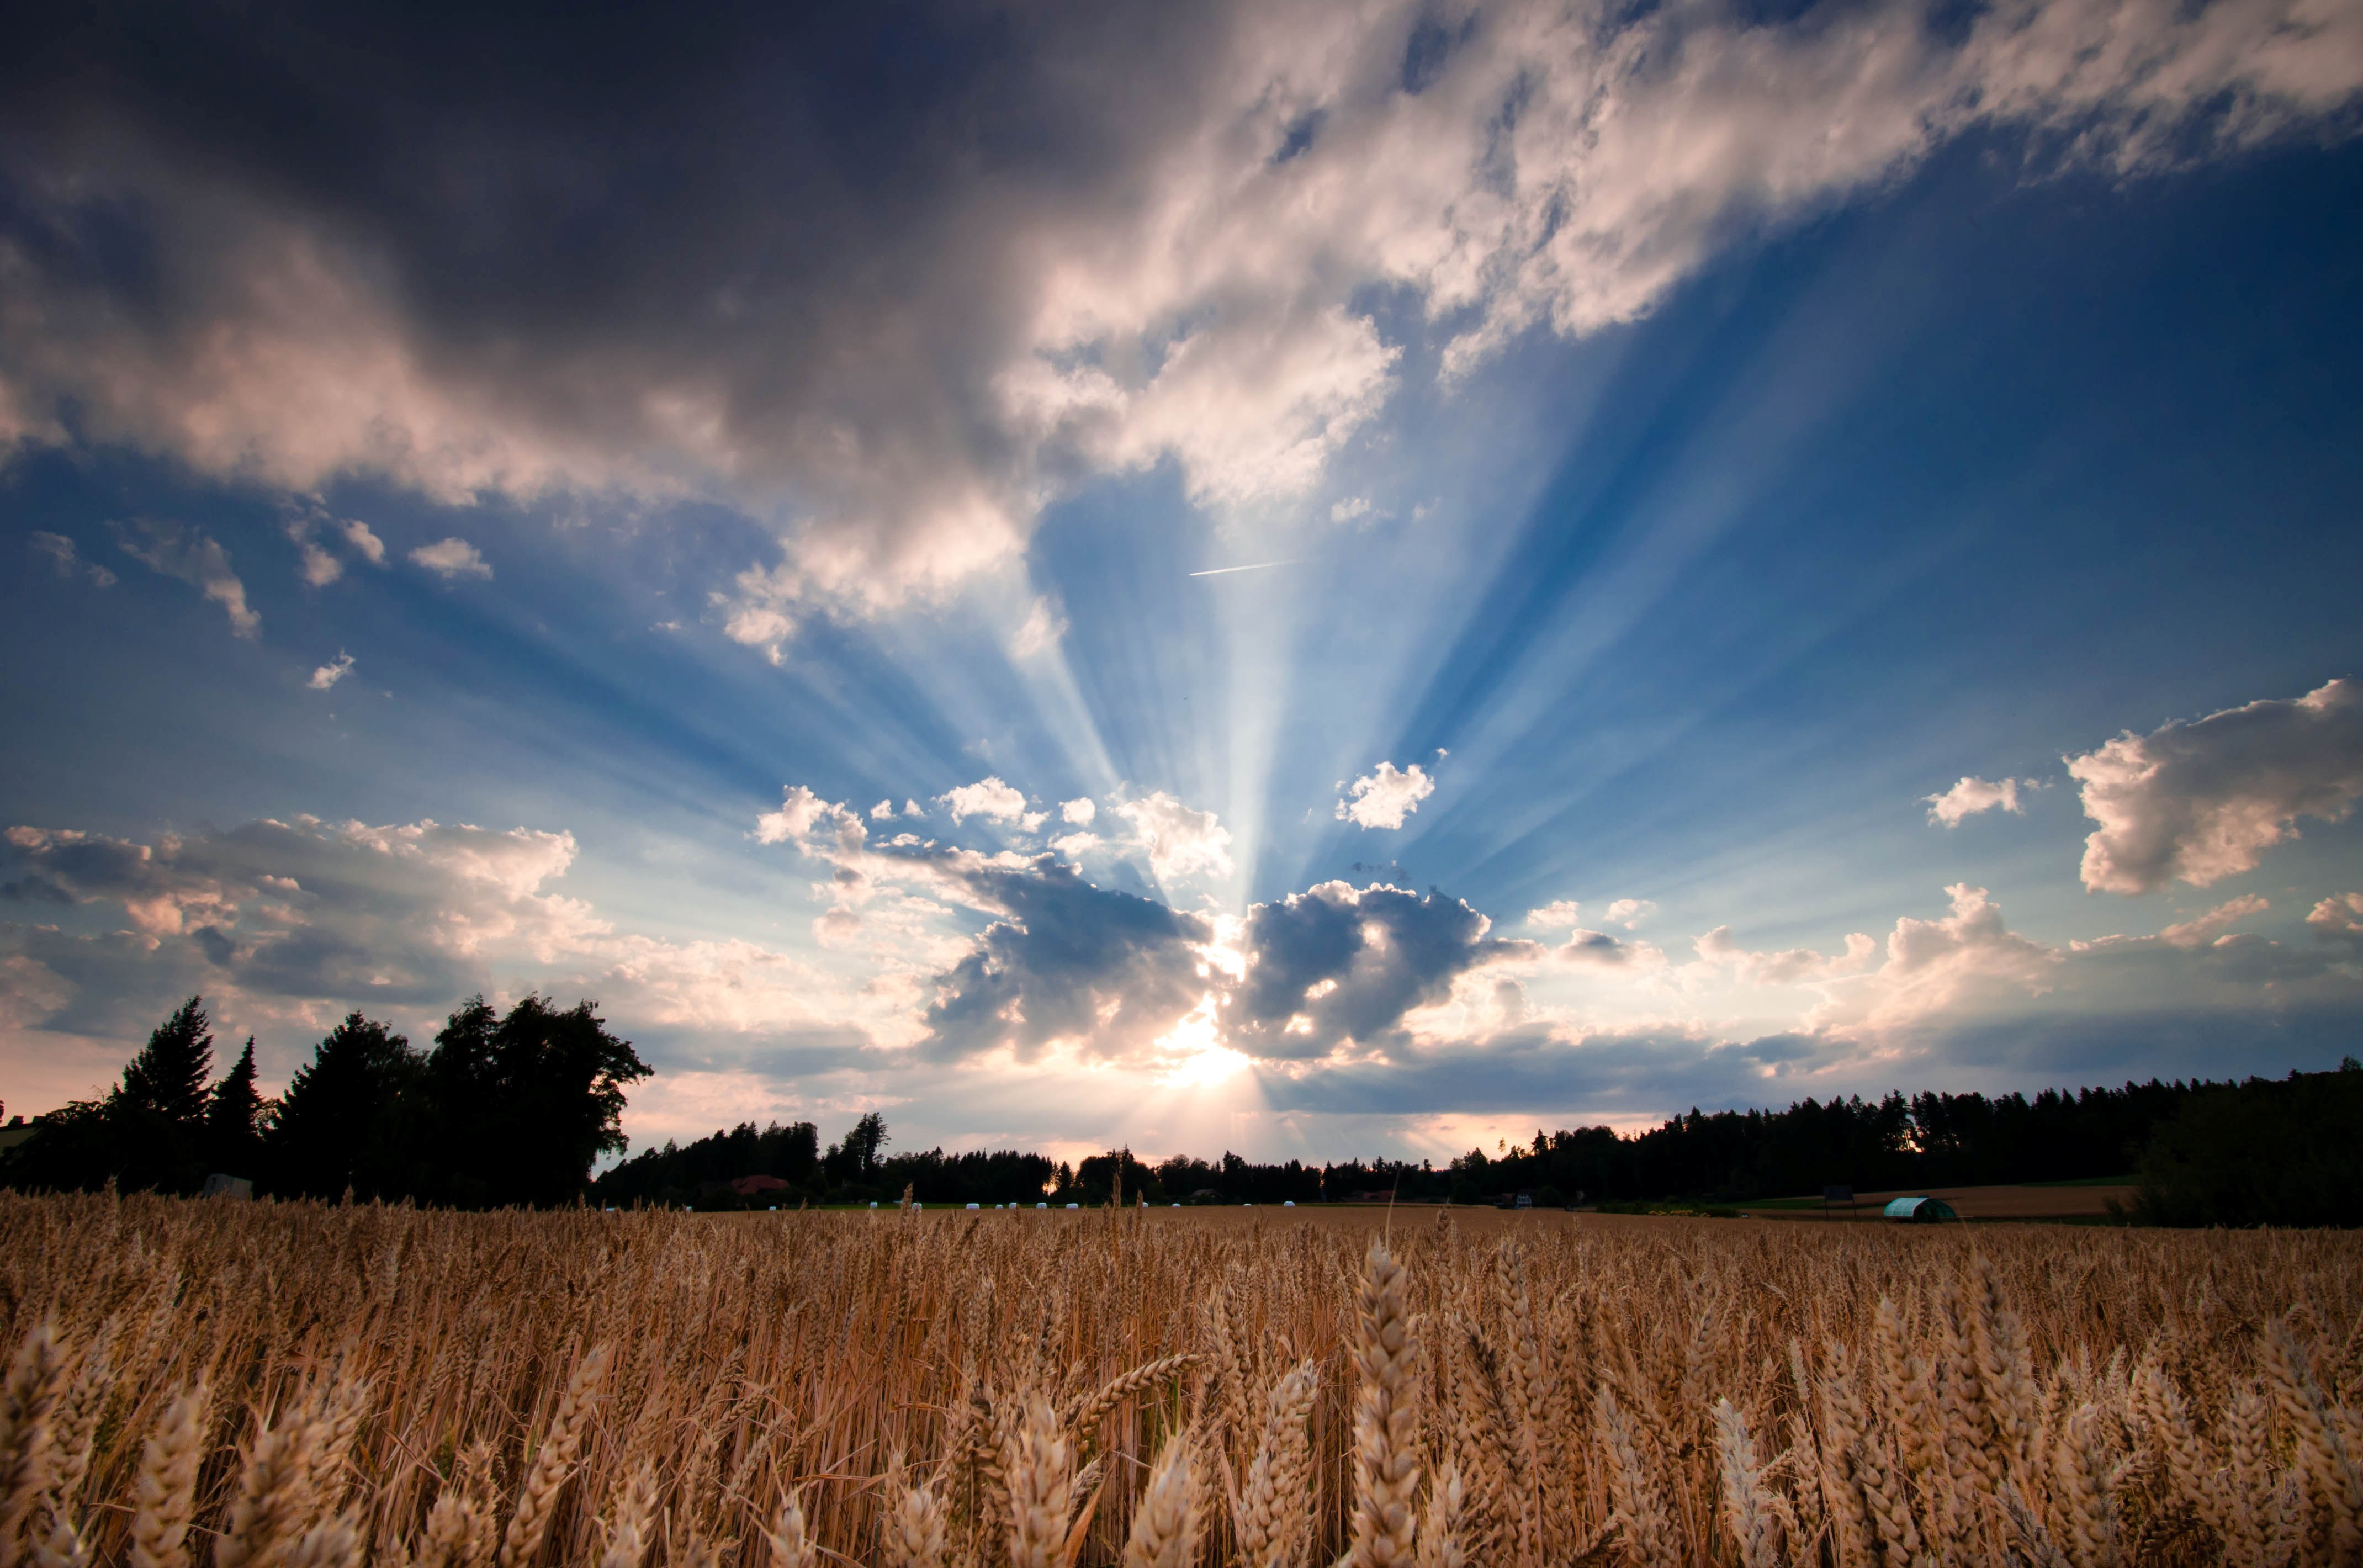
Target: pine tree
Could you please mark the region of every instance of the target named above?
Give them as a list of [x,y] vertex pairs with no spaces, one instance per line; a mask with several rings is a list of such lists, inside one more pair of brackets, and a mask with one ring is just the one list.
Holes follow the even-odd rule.
[[251,1174],[260,1147],[260,1121],[266,1104],[257,1089],[253,1039],[250,1035],[234,1066],[212,1090],[207,1114],[208,1139],[214,1161],[227,1173]]
[[192,996],[150,1036],[149,1041],[125,1068],[121,1084],[111,1097],[115,1104],[148,1110],[176,1123],[194,1128],[203,1124],[210,1103],[207,1080],[210,1074],[213,1039],[200,996]]

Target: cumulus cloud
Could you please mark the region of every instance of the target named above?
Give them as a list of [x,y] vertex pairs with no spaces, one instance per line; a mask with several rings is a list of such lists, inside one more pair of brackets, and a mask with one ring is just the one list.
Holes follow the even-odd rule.
[[1192,809],[1169,794],[1159,790],[1145,796],[1114,803],[1110,811],[1131,826],[1133,846],[1146,855],[1159,883],[1199,874],[1227,878],[1235,870],[1228,848],[1232,834],[1220,824],[1215,812]]
[[1970,816],[1994,809],[2023,815],[2025,807],[2019,794],[2023,786],[2030,790],[2038,787],[2037,781],[2008,779],[1993,782],[1965,775],[1947,791],[1925,797],[1930,821],[1951,828]]
[[1541,907],[1530,910],[1525,918],[1528,926],[1545,929],[1572,929],[1580,923],[1581,905],[1576,900],[1557,900]]
[[2042,990],[2063,958],[2060,951],[2008,929],[1999,905],[1985,889],[1957,883],[1945,889],[1952,906],[1946,916],[1934,919],[1901,917],[1887,940],[1886,959],[1873,977],[1865,1021],[1874,1027],[1892,1027],[1914,1022],[1951,1007],[1980,984],[1998,984],[2022,990]]
[[1240,941],[1246,962],[1244,980],[1222,1003],[1226,1038],[1238,1049],[1266,1057],[1318,1057],[1342,1043],[1385,1044],[1398,1037],[1405,1013],[1446,999],[1459,977],[1489,964],[1539,961],[1545,951],[1535,942],[1490,936],[1491,921],[1461,900],[1377,884],[1359,890],[1343,882],[1330,882],[1249,910]]
[[2363,960],[2363,893],[2351,893],[2320,900],[2307,917],[2308,926],[2320,940],[2343,946],[2353,959]]
[[2202,887],[2255,867],[2266,849],[2297,835],[2297,818],[2342,819],[2363,791],[2363,684],[2340,678],[2294,700],[2262,700],[2190,722],[2172,721],[2148,735],[2124,734],[2090,753],[2067,760],[2069,773],[2081,784],[2084,813],[2100,826],[2086,840],[2080,874],[2087,889],[2131,895],[2153,891],[2176,879]]
[[1052,1043],[1069,1044],[1093,1057],[1146,1047],[1200,1005],[1208,989],[1203,949],[1215,934],[1209,922],[1159,902],[1091,885],[1071,867],[1046,857],[1021,868],[978,868],[965,873],[971,895],[988,900],[999,914],[958,964],[936,980],[926,1018],[930,1046],[941,1054],[961,1055],[1006,1046],[1022,1061]]
[[1623,941],[1613,935],[1579,927],[1573,930],[1568,941],[1552,951],[1555,957],[1569,963],[1610,969],[1640,967],[1654,968],[1663,964],[1663,954],[1652,943]]
[[316,668],[307,682],[307,688],[316,691],[326,691],[334,687],[355,666],[353,657],[342,651],[334,662]]
[[[845,17],[755,12],[645,49],[648,25],[597,29],[555,72],[530,30],[489,36],[429,111],[402,87],[447,63],[444,28],[401,8],[348,13],[291,39],[227,9],[184,21],[164,56],[128,30],[44,19],[0,67],[0,250],[14,260],[0,313],[0,442],[117,441],[168,453],[199,470],[308,493],[339,473],[372,473],[447,501],[563,490],[732,496],[787,520],[717,607],[728,636],[773,654],[814,608],[876,610],[1010,564],[1045,504],[1090,472],[1173,463],[1189,495],[1224,507],[1303,494],[1396,392],[1406,361],[1369,312],[1375,296],[1426,315],[1457,378],[1526,331],[1581,334],[1644,314],[1726,240],[1889,183],[1947,140],[1983,128],[2027,137],[2037,171],[2077,161],[2128,176],[2290,134],[2341,134],[2363,76],[2363,21],[2336,0],[2002,0],[1946,28],[1896,0],[1777,17],[1715,4],[1651,7],[1516,0],[1475,17],[1394,0],[1362,8],[1204,6],[1115,27],[1087,7],[1037,7],[1005,17],[1005,48],[925,50],[942,69],[895,77],[891,94],[849,92],[841,61],[901,57]],[[278,122],[315,128],[302,139],[251,134]]]
[[340,579],[346,563],[321,540],[341,541],[348,550],[372,566],[383,567],[385,557],[384,542],[362,521],[333,517],[316,498],[288,506],[284,528],[285,535],[298,548],[298,578],[312,587],[324,587]]
[[85,575],[94,585],[103,588],[113,585],[117,580],[115,573],[104,567],[81,558],[74,541],[68,537],[36,529],[27,537],[29,548],[50,562],[59,579],[67,579],[78,574]]
[[1096,804],[1088,796],[1060,803],[1059,809],[1062,819],[1069,824],[1080,827],[1089,827],[1096,817]]
[[960,786],[936,798],[938,804],[948,807],[955,826],[972,816],[1004,822],[1017,822],[1026,814],[1025,795],[993,775],[972,784]]
[[1657,905],[1651,900],[1621,898],[1611,902],[1606,911],[1606,919],[1622,925],[1627,929],[1636,929],[1657,912]]
[[493,569],[472,544],[456,537],[448,537],[432,544],[415,548],[408,554],[412,562],[448,579],[468,577],[489,580],[494,576]]
[[1435,782],[1416,762],[1406,771],[1397,771],[1391,762],[1382,761],[1373,773],[1354,779],[1346,797],[1337,801],[1334,816],[1339,820],[1351,820],[1363,828],[1400,829],[1408,815],[1434,793]]
[[118,542],[124,550],[157,573],[197,586],[207,600],[219,604],[227,615],[233,634],[251,640],[259,637],[261,617],[248,606],[245,585],[232,571],[227,551],[207,534],[177,525],[142,520],[127,528],[117,527]]
[[337,525],[350,548],[371,565],[382,567],[384,563],[386,551],[383,541],[365,522],[356,519],[343,519]]

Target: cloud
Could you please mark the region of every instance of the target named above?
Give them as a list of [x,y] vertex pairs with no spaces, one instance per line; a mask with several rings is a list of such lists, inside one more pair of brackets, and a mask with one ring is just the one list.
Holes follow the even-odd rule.
[[1551,955],[1567,963],[1609,969],[1660,967],[1663,962],[1662,951],[1648,942],[1627,942],[1603,932],[1579,928],[1575,929],[1567,942],[1553,950]]
[[1062,819],[1067,823],[1080,827],[1088,827],[1096,817],[1096,806],[1090,797],[1082,797],[1060,803],[1059,809]]
[[[129,32],[45,21],[0,78],[10,288],[0,301],[0,442],[97,440],[166,453],[201,472],[307,493],[345,473],[373,473],[445,502],[575,493],[724,497],[780,521],[777,541],[722,597],[727,635],[771,652],[815,610],[873,613],[1010,566],[1046,505],[1093,473],[1170,464],[1203,504],[1242,508],[1304,493],[1365,432],[1411,372],[1370,303],[1383,298],[1441,344],[1447,380],[1465,376],[1525,332],[1580,335],[1645,314],[1724,244],[1892,183],[1944,143],[1977,130],[2024,138],[2035,175],[2070,162],[2130,176],[2293,135],[2343,135],[2363,67],[2354,7],[2319,0],[2002,0],[1942,28],[1897,2],[1773,17],[1720,5],[1639,7],[1514,0],[1460,24],[1414,0],[1367,7],[1200,6],[1116,28],[1085,6],[1013,12],[998,48],[972,50],[915,21],[755,11],[645,48],[654,10],[581,39],[559,70],[527,32],[490,38],[429,106],[403,86],[447,64],[448,36],[426,13],[360,11],[292,39],[227,9],[190,20],[166,56]],[[894,78],[888,117],[843,76],[847,58],[934,61]]]
[[1017,822],[1026,814],[1025,795],[995,776],[989,777],[970,784],[959,786],[937,797],[937,803],[949,808],[955,826],[972,816],[1003,822]]
[[[105,1012],[116,1005],[105,988],[120,983],[132,996],[175,985],[174,969],[208,991],[222,984],[261,997],[444,1004],[483,981],[483,961],[493,950],[516,948],[549,958],[605,929],[583,905],[539,890],[573,862],[577,846],[570,835],[422,822],[382,827],[301,818],[255,821],[225,833],[161,838],[152,845],[80,831],[14,827],[5,834],[13,896],[29,885],[45,903],[118,906],[131,929],[116,935],[34,934],[32,954],[73,985],[76,1007]],[[126,966],[152,977],[134,984]]]
[[2176,878],[2201,887],[2256,867],[2265,849],[2295,836],[2298,817],[2341,820],[2363,790],[2363,684],[2341,678],[2294,700],[2263,700],[2192,721],[2172,721],[2145,737],[2127,732],[2090,753],[2067,759],[2069,773],[2081,784],[2083,812],[2100,826],[2087,840],[2080,873],[2087,889],[2131,895],[2157,890]]
[[118,580],[112,571],[80,558],[74,541],[68,537],[36,529],[27,537],[29,548],[50,561],[58,577],[64,580],[81,573],[94,585],[101,588],[111,586]]
[[1948,828],[1957,827],[1965,817],[1995,808],[2015,814],[2025,813],[2019,792],[2023,786],[2031,790],[2039,786],[2036,781],[2008,779],[1993,782],[1965,775],[1947,791],[1925,797],[1930,822]]
[[307,683],[308,689],[325,692],[334,687],[354,667],[354,660],[350,655],[340,651],[338,657],[333,662],[315,668]]
[[2000,908],[1986,889],[1955,883],[1945,889],[1952,906],[1947,915],[1934,920],[1900,917],[1886,943],[1887,956],[1865,989],[1864,1022],[1873,1028],[1894,1028],[1953,1008],[1980,984],[1996,984],[2024,991],[2044,989],[2062,959],[2061,952],[2008,929]]
[[1012,656],[1021,660],[1034,657],[1056,646],[1068,629],[1068,621],[1052,598],[1047,595],[1037,595],[1026,619],[1012,637],[1010,646]]
[[1381,761],[1374,773],[1355,779],[1348,791],[1348,798],[1337,801],[1335,815],[1338,820],[1351,820],[1365,829],[1379,828],[1400,829],[1406,817],[1435,792],[1435,781],[1415,762],[1407,771],[1398,772],[1390,762]]
[[1267,1057],[1319,1057],[1343,1042],[1379,1045],[1397,1039],[1406,1012],[1444,1000],[1459,976],[1491,964],[1538,961],[1545,951],[1537,943],[1491,937],[1489,919],[1463,902],[1433,892],[1421,895],[1380,884],[1358,890],[1344,882],[1330,882],[1249,910],[1240,941],[1246,962],[1244,979],[1220,1008],[1226,1039],[1238,1050]]
[[1571,929],[1579,924],[1581,906],[1575,900],[1557,900],[1542,907],[1530,910],[1525,918],[1528,926],[1545,929]]
[[1230,832],[1220,825],[1216,813],[1191,808],[1160,790],[1138,798],[1114,803],[1109,809],[1133,828],[1132,843],[1148,857],[1153,874],[1161,884],[1201,873],[1217,878],[1231,876],[1235,868],[1229,852]]
[[177,525],[141,520],[128,528],[116,528],[121,549],[156,572],[198,587],[205,598],[222,606],[229,619],[234,635],[250,639],[259,639],[260,616],[248,607],[245,586],[231,570],[228,553],[215,539],[200,531]]
[[2251,893],[2231,899],[2192,920],[2167,926],[2159,934],[2160,940],[2169,945],[2180,948],[2196,948],[2216,940],[2232,925],[2253,915],[2266,912],[2270,907],[2268,899]]
[[963,1055],[1006,1047],[1023,1062],[1054,1041],[1075,1045],[1090,1055],[1115,1055],[1147,1047],[1200,1005],[1208,989],[1203,949],[1215,936],[1209,922],[1156,901],[1092,886],[1072,869],[1045,856],[1021,869],[988,868],[968,873],[971,895],[988,899],[1001,914],[976,939],[971,951],[936,981],[926,1016],[930,1050],[939,1055]]
[[344,519],[338,525],[350,547],[372,566],[384,566],[386,550],[383,539],[364,522],[355,519]]
[[1657,906],[1653,901],[1629,898],[1621,898],[1611,902],[1606,912],[1606,918],[1622,925],[1628,929],[1636,929],[1657,912]]
[[1707,963],[1730,966],[1742,984],[1771,985],[1810,984],[1865,972],[1879,946],[1867,933],[1851,933],[1846,938],[1844,953],[1829,955],[1803,948],[1774,951],[1755,951],[1745,949],[1732,937],[1729,926],[1717,926],[1697,939],[1692,946],[1700,960]]
[[448,537],[432,544],[416,548],[409,552],[409,560],[450,580],[464,576],[490,580],[494,573],[472,544],[455,537]]
[[2320,900],[2307,916],[2307,923],[2320,940],[2345,946],[2351,960],[2363,960],[2363,893],[2351,893]]

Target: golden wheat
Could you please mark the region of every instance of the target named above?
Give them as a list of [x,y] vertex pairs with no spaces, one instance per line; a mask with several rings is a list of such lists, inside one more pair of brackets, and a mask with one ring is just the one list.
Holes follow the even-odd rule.
[[950,1568],[1551,1564],[2341,1563],[2363,1555],[2363,1239],[2335,1233],[2181,1234],[2008,1227],[1936,1231],[1450,1211],[1377,1236],[1378,1215],[1246,1213],[457,1214],[395,1208],[0,1195],[0,1562],[175,1568],[371,1563],[416,1568],[875,1563]]

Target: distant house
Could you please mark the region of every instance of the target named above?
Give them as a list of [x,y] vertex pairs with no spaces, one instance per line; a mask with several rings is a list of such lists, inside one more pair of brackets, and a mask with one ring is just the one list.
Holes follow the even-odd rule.
[[728,1184],[732,1191],[742,1198],[751,1198],[763,1195],[785,1192],[790,1189],[790,1184],[781,1178],[762,1173],[754,1173],[733,1178]]
[[1910,1223],[1933,1223],[1958,1219],[1958,1214],[1942,1199],[1922,1195],[1909,1195],[1896,1198],[1888,1203],[1883,1209],[1884,1218],[1892,1221]]

